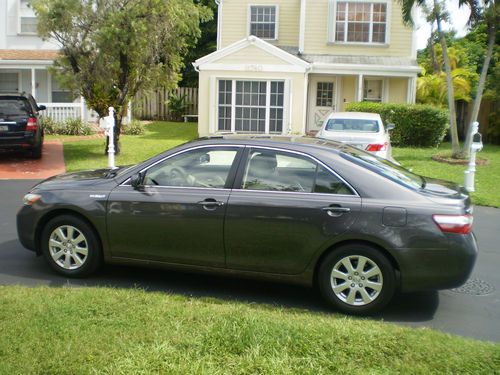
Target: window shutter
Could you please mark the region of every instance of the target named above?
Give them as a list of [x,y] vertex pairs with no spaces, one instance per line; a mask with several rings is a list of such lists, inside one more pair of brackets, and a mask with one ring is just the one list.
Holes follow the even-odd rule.
[[328,36],[327,34],[327,39],[328,43],[333,43],[335,40],[335,10],[336,0],[328,0],[328,15],[327,30]]

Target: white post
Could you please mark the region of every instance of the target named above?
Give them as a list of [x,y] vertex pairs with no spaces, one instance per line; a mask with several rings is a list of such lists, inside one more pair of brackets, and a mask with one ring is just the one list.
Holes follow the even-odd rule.
[[108,125],[109,127],[107,131],[107,134],[109,138],[108,155],[108,167],[111,168],[115,168],[115,155],[114,134],[115,121],[114,116],[114,109],[113,107],[109,107],[108,121],[109,121]]
[[[468,165],[468,169],[464,172],[465,176],[464,186],[468,192],[475,192],[475,183],[476,161],[476,153],[482,149],[482,144],[481,140],[477,141],[473,141],[471,145],[470,157]],[[475,140],[474,139],[474,135],[478,134],[479,124],[478,122],[473,122],[470,130],[471,134],[471,139]]]
[[127,111],[127,124],[131,124],[132,120],[132,105],[131,101],[128,102]]
[[33,67],[31,70],[31,94],[35,99],[36,97],[36,85],[35,70]]
[[85,107],[86,107],[84,98],[82,97],[84,96],[80,96],[80,119],[83,123],[86,119],[85,118]]

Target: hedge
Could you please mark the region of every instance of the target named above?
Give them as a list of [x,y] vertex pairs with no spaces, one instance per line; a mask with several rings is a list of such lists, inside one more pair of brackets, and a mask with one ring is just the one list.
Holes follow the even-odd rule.
[[449,126],[448,115],[448,111],[428,105],[412,104],[398,104],[384,103],[360,102],[358,103],[349,103],[346,107],[346,111],[357,112],[370,112],[380,114],[384,124],[392,123],[395,124],[395,129],[391,131],[391,142],[394,146],[405,147],[411,146],[420,147],[437,147],[442,141]]

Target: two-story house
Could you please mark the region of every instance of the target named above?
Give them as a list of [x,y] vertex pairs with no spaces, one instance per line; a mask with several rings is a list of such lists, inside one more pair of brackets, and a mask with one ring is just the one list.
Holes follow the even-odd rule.
[[48,70],[57,56],[59,47],[55,42],[42,40],[37,34],[37,19],[33,10],[30,5],[30,0],[0,0],[0,93],[26,92],[32,94],[39,104],[47,105],[46,115],[50,116],[57,120],[64,120],[70,117],[90,118],[93,114],[87,110],[82,99],[74,97],[71,92],[61,87]]
[[301,134],[319,129],[325,117],[332,111],[342,111],[348,102],[365,101],[411,103],[415,101],[416,79],[419,69],[416,60],[415,30],[403,25],[400,4],[394,0],[219,0],[217,51],[199,59],[193,64],[199,72],[199,136],[221,132],[288,134]]

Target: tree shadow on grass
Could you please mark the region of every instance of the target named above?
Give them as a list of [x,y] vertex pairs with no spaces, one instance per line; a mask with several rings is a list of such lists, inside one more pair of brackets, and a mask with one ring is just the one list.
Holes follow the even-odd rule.
[[197,125],[196,123],[189,123],[157,122],[153,122],[152,124],[146,125],[146,134],[138,137],[138,138],[146,140],[150,139],[159,140],[171,140],[182,141],[186,142],[190,140],[198,138]]

